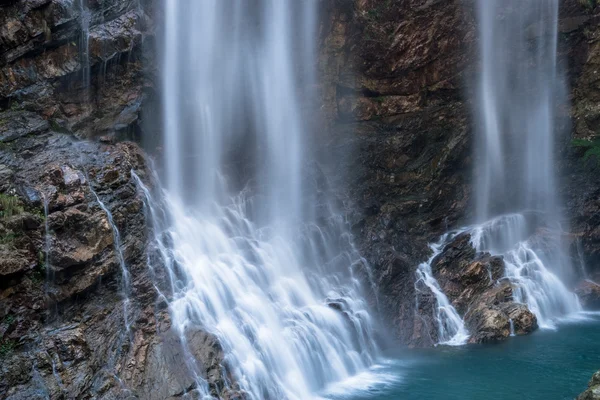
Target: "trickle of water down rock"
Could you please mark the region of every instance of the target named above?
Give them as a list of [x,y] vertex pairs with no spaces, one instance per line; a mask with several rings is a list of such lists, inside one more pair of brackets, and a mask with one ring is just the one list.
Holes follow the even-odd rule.
[[[317,1],[265,0],[254,2],[166,0],[162,54],[164,121],[164,202],[168,211],[170,250],[163,250],[173,292],[169,304],[173,324],[185,345],[185,332],[197,326],[217,336],[224,350],[226,363],[241,390],[254,399],[312,399],[329,384],[348,378],[371,365],[377,353],[371,317],[360,286],[366,265],[353,246],[342,217],[331,208],[329,199],[305,176],[311,153],[309,135],[301,113],[303,97],[300,87],[309,87],[313,77]],[[200,378],[197,364],[188,350],[188,368]],[[197,388],[201,395],[208,395],[208,385],[198,377]]]

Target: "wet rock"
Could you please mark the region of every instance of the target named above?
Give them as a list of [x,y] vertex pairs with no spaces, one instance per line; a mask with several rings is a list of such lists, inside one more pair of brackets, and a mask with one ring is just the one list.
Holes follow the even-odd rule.
[[9,142],[24,136],[37,134],[49,130],[49,123],[36,113],[25,111],[6,111],[0,114],[0,143],[5,142]]
[[505,339],[510,336],[511,332],[510,321],[513,321],[514,334],[519,335],[529,334],[538,328],[537,319],[533,313],[523,304],[513,302],[513,288],[511,284],[508,280],[503,280],[492,288],[487,290],[480,295],[471,306],[472,308],[464,316],[465,324],[470,334],[469,343],[480,343],[497,341]]
[[[10,140],[28,130],[32,133],[36,130],[49,128],[61,132],[77,132],[81,137],[114,131],[115,126],[137,126],[143,98],[142,88],[150,75],[141,74],[142,43],[144,38],[153,35],[148,29],[152,25],[145,9],[149,2],[133,0],[89,1],[87,15],[83,15],[76,3],[63,0],[37,0],[3,5],[0,19],[0,110],[6,103],[10,108],[28,111],[6,111],[10,113],[31,113],[26,117],[42,116],[44,121],[42,127],[34,124],[20,130],[10,129],[13,133],[5,134],[0,122],[0,140]],[[89,18],[89,60],[83,61],[81,45],[82,18]],[[90,80],[84,83],[81,77],[84,68],[89,68]],[[11,115],[0,119],[15,119]]]
[[592,377],[588,384],[588,389],[577,397],[577,400],[600,400],[600,371],[597,371]]
[[596,310],[600,309],[600,285],[596,283],[589,280],[585,280],[580,283],[577,287],[575,292],[584,308],[590,310]]
[[537,319],[535,315],[528,309],[526,305],[519,303],[505,303],[500,306],[513,323],[513,327],[515,335],[523,335],[531,333],[538,328]]
[[443,290],[460,314],[464,314],[473,300],[493,285],[504,274],[504,264],[501,257],[493,257],[486,253],[477,254],[470,241],[470,234],[464,233],[459,235],[446,245],[442,253],[432,261],[432,272]]
[[22,274],[32,269],[35,265],[35,261],[31,260],[29,253],[30,252],[10,249],[8,245],[0,245],[0,274],[5,280],[7,276],[15,274]]
[[0,191],[4,192],[8,191],[9,188],[12,182],[13,172],[12,170],[5,165],[0,165]]

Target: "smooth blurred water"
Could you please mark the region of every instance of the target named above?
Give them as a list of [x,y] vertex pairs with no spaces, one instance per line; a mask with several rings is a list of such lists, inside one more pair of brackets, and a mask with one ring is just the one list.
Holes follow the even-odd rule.
[[420,264],[416,270],[417,278],[415,285],[415,289],[417,293],[417,302],[419,297],[418,293],[423,292],[424,286],[432,292],[436,299],[436,312],[435,316],[438,327],[438,343],[444,345],[457,346],[465,344],[469,338],[469,334],[466,328],[463,320],[447,297],[443,292],[439,284],[433,275],[431,265],[433,261],[442,251],[447,241],[452,234],[444,234],[437,243],[429,245],[433,253],[427,261]]
[[[153,227],[165,230],[155,234],[154,245],[164,260],[171,289],[162,294],[168,300],[174,329],[179,333],[189,370],[196,379],[196,389],[206,398],[210,391],[201,368],[186,343],[186,332],[200,328],[216,335],[223,349],[226,367],[249,399],[309,399],[326,385],[346,379],[370,367],[377,352],[373,321],[361,289],[368,275],[368,266],[354,247],[342,215],[331,206],[333,202],[312,165],[311,134],[301,108],[308,100],[304,93],[314,80],[317,1],[273,0],[244,1],[222,0],[165,0],[162,57],[162,98],[164,109],[163,196],[158,207],[142,185]],[[168,224],[156,220],[162,206],[166,211]]]
[[584,390],[591,376],[600,366],[600,315],[588,315],[589,320],[567,323],[558,331],[540,330],[529,336],[511,338],[503,343],[488,345],[470,345],[459,347],[440,347],[424,350],[395,350],[388,353],[388,360],[355,382],[355,387],[342,387],[332,388],[332,394],[323,394],[324,398],[339,400],[424,400],[572,400]]

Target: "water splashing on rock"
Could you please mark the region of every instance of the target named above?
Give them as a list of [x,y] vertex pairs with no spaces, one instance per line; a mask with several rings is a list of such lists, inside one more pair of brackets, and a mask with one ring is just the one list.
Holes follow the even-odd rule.
[[431,265],[433,261],[441,252],[450,234],[442,235],[442,237],[439,242],[431,245],[430,246],[433,253],[427,262],[422,262],[417,269],[417,279],[415,286],[418,294],[421,290],[420,287],[424,284],[434,295],[436,304],[435,319],[438,329],[438,344],[445,345],[456,346],[465,344],[469,338],[469,334],[466,328],[463,320],[455,308],[444,293],[439,284],[433,275]]

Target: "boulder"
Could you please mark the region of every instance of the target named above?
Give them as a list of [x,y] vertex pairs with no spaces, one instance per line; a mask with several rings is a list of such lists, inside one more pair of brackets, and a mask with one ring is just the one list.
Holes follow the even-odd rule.
[[600,371],[597,371],[592,377],[588,384],[588,389],[577,397],[577,400],[600,400]]
[[585,309],[594,310],[600,310],[600,285],[592,281],[588,280],[583,280],[576,288],[575,292],[579,299],[582,305]]

